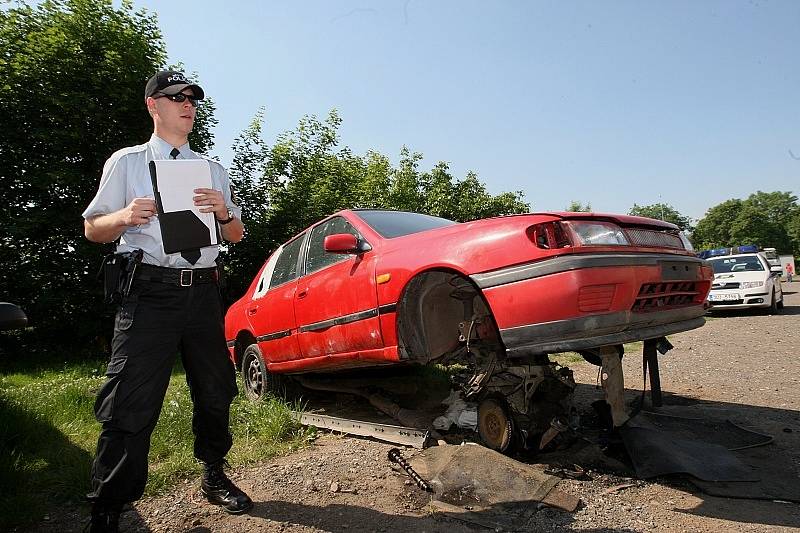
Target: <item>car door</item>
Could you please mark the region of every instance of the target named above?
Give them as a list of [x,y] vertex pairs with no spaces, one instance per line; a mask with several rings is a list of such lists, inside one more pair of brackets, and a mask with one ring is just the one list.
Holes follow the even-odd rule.
[[324,237],[336,234],[349,233],[361,238],[356,229],[343,217],[333,217],[314,227],[309,235],[304,267],[305,275],[299,280],[295,300],[295,311],[298,327],[298,340],[302,356],[307,358],[383,347],[377,308],[377,295],[375,277],[375,251],[370,251],[359,254],[339,254],[329,253],[324,250]]
[[252,299],[247,305],[246,312],[254,331],[258,344],[267,363],[279,362],[298,358],[300,352],[298,343],[294,305],[298,276],[301,267],[300,256],[305,235],[301,235],[280,248],[268,261]]

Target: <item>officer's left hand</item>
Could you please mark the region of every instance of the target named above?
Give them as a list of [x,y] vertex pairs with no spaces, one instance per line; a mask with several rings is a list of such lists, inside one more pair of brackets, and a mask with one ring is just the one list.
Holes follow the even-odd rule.
[[200,212],[205,213],[213,212],[218,220],[224,220],[228,218],[227,207],[225,203],[224,198],[221,192],[214,189],[202,188],[194,189],[195,196],[193,198],[195,206],[201,206]]

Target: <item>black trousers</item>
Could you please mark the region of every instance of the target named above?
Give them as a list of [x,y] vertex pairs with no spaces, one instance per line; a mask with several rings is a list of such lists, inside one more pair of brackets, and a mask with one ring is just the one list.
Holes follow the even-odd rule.
[[215,282],[184,287],[149,281],[135,280],[131,293],[117,311],[111,357],[106,374],[107,380],[99,392],[95,404],[95,414],[102,427],[91,472],[91,491],[88,495],[89,500],[115,504],[131,502],[141,498],[146,483],[151,434],[159,417],[176,355],[180,352],[193,403],[194,456],[202,462],[215,462],[221,460],[231,448],[232,440],[229,430],[229,411],[231,402],[237,393],[234,367],[228,356],[224,334],[221,300]]

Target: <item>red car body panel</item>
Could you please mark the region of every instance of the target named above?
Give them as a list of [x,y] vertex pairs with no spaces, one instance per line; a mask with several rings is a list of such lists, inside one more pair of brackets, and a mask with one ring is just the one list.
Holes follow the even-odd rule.
[[[402,359],[398,350],[398,306],[412,278],[430,271],[452,272],[472,282],[484,296],[508,354],[561,351],[657,337],[703,325],[704,303],[713,275],[706,262],[696,258],[691,251],[666,247],[642,246],[567,246],[560,248],[538,247],[531,229],[540,224],[571,220],[606,221],[644,231],[677,231],[677,227],[661,221],[632,216],[585,213],[540,213],[500,217],[450,225],[400,237],[384,238],[353,211],[342,211],[320,222],[343,216],[372,248],[306,276],[301,272],[294,290],[287,287],[253,300],[263,268],[244,296],[229,309],[226,318],[226,336],[233,361],[240,357],[243,344],[256,339],[271,372],[299,372],[396,363]],[[683,297],[678,307],[663,304]],[[274,336],[289,329],[290,335],[278,338]],[[254,305],[259,306],[255,315],[248,315]],[[270,318],[261,318],[262,310],[267,310]]]
[[[321,270],[300,278],[295,303],[295,311],[298,327],[297,334],[301,358],[313,358],[325,355],[330,356],[345,352],[362,351],[383,348],[380,324],[377,313],[373,315],[368,311],[376,309],[375,253],[363,256],[354,256]],[[339,324],[330,322],[342,317],[352,317]]]
[[258,332],[258,339],[260,344],[269,344],[271,360],[275,362],[289,361],[298,357],[300,352],[297,336],[290,333],[296,330],[296,323],[294,305],[295,296],[297,291],[297,282],[296,280],[270,290],[264,297],[254,301],[247,301],[243,307],[248,321],[246,325],[251,332]]

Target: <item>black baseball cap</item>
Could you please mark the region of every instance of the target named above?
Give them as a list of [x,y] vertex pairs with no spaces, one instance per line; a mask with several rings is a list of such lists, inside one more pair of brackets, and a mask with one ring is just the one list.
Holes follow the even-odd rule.
[[195,97],[200,100],[204,98],[204,91],[199,85],[195,84],[185,76],[182,72],[171,70],[164,70],[158,72],[149,79],[145,88],[145,99],[159,93],[170,95],[176,94],[188,87],[193,91]]

